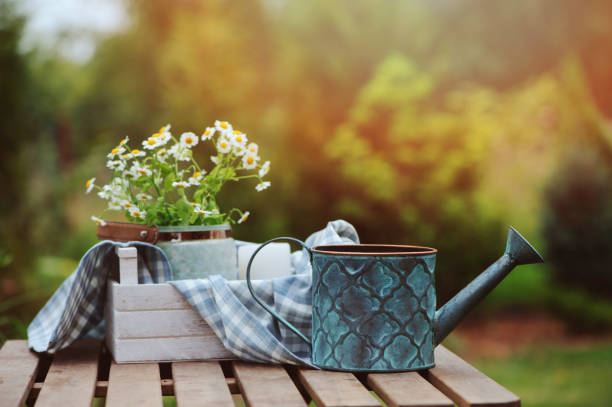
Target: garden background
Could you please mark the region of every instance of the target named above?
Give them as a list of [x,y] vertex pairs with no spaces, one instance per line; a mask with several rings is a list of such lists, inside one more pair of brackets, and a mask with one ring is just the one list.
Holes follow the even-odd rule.
[[[228,120],[259,144],[264,158],[272,161],[271,189],[261,192],[230,184],[218,201],[226,208],[239,207],[252,212],[248,222],[233,228],[237,239],[260,241],[283,234],[303,238],[335,218],[344,218],[355,225],[363,241],[416,244],[438,247],[437,283],[441,303],[503,253],[507,226],[514,225],[543,253],[547,264],[516,269],[446,343],[524,399],[525,406],[612,406],[609,372],[612,360],[612,7],[610,0],[429,1],[423,2],[345,0],[337,2],[272,0],[91,1],[87,7],[68,1],[55,2],[0,0],[0,206],[0,340],[25,336],[27,324],[63,280],[74,270],[82,254],[97,241],[91,216],[103,212],[105,202],[84,192],[85,181],[94,176],[103,183],[108,180],[105,155],[125,135],[139,142],[169,122],[175,134],[185,131],[201,132],[216,119]],[[34,29],[41,19],[57,20],[48,31]],[[73,24],[61,23],[62,12],[70,14]],[[104,18],[110,25],[103,29],[93,23]],[[111,17],[100,14],[111,6]]]

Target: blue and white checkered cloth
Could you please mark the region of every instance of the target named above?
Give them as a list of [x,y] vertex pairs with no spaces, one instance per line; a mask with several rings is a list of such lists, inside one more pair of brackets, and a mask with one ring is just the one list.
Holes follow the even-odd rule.
[[[104,333],[103,321],[107,281],[112,278],[116,279],[118,274],[118,262],[114,250],[115,246],[134,246],[138,248],[139,283],[157,283],[170,282],[187,300],[215,332],[227,349],[240,358],[251,361],[271,363],[309,364],[310,348],[299,337],[277,322],[252,298],[244,281],[227,281],[219,276],[212,276],[208,279],[171,281],[170,267],[166,257],[158,247],[140,242],[121,243],[104,241],[91,248],[82,259],[77,269],[60,287],[28,327],[29,347],[38,352],[53,352],[67,346],[80,337],[102,337]],[[293,252],[291,261],[295,275],[269,280],[254,281],[253,285],[257,295],[284,318],[303,332],[306,336],[310,336],[311,322],[311,270],[308,254],[303,251]],[[341,219],[328,223],[327,227],[309,237],[305,242],[308,247],[324,244],[359,243],[359,238],[353,226]]]

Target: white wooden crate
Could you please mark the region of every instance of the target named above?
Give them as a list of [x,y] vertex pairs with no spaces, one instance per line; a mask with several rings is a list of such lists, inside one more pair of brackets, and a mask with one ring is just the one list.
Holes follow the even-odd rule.
[[212,330],[175,288],[169,284],[138,284],[137,269],[137,252],[135,247],[117,248],[120,264],[120,283],[115,281],[109,282],[106,309],[106,342],[117,363],[131,363],[163,361],[236,359],[233,355],[226,349]]

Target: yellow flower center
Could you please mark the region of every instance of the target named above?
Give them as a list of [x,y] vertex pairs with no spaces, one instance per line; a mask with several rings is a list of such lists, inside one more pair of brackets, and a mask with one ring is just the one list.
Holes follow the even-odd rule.
[[152,138],[151,138],[147,140],[147,143],[150,145],[154,145],[158,142]]
[[127,154],[123,154],[122,157],[123,158],[128,158],[129,156],[129,154],[125,153]]
[[255,160],[254,161],[254,157],[250,156],[248,156],[246,161],[247,163],[247,164],[251,165],[253,164]]
[[269,166],[267,167],[266,168],[264,174],[264,175],[268,174],[270,170],[270,166]]
[[134,211],[133,214],[135,217],[140,217],[141,215],[141,213],[137,211]]
[[124,206],[125,208],[129,208],[133,206],[129,203],[125,203]]
[[208,130],[205,130],[204,134],[205,136],[209,136],[211,134],[211,130],[210,129],[206,129]]
[[86,182],[86,187],[89,188],[91,186],[92,182],[93,181],[89,180]]
[[180,188],[185,188],[185,185],[181,183],[180,183],[176,185]]
[[101,221],[97,219],[95,219],[94,222],[99,225],[101,225]]
[[164,126],[159,129],[159,133],[161,133],[165,131],[166,127],[167,126]]
[[222,141],[220,144],[221,148],[226,148],[228,146],[226,142]]
[[193,139],[191,137],[187,137],[185,140],[185,141],[187,144],[191,144],[193,143]]
[[221,122],[220,125],[220,127],[224,128],[222,129],[227,129],[228,127],[228,126],[227,122]]
[[139,170],[139,173],[142,175],[146,175],[147,173],[147,171],[145,170]]
[[200,172],[195,172],[193,175],[194,178],[196,178],[200,176]]
[[237,135],[241,134],[241,131],[237,130],[235,130],[232,132],[236,135]]
[[244,140],[243,139],[239,134],[237,137],[236,135],[236,140],[239,144],[240,143]]
[[135,149],[130,153],[135,154],[139,154],[140,152],[140,150],[136,149]]
[[160,133],[156,133],[151,136],[152,138],[156,138],[160,137]]
[[124,145],[127,141],[127,138],[124,138],[119,144],[120,146]]
[[115,149],[114,147],[111,151],[111,154],[115,154],[119,153],[120,150],[119,149],[115,147]]

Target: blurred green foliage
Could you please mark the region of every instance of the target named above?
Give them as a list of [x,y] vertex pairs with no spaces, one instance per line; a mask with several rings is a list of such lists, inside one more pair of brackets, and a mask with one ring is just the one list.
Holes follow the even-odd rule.
[[[507,306],[535,303],[548,308],[557,294],[543,294],[544,302],[534,302],[520,288],[533,283],[535,293],[558,289],[550,273],[562,273],[553,242],[544,221],[555,224],[558,238],[572,231],[556,204],[575,208],[581,226],[597,219],[599,234],[573,233],[587,244],[604,239],[610,217],[586,210],[570,189],[573,181],[605,190],[607,179],[586,167],[577,172],[570,156],[592,148],[600,152],[612,145],[612,136],[606,123],[612,112],[612,4],[607,0],[551,0],[424,2],[347,0],[335,2],[221,1],[125,1],[131,23],[122,31],[100,40],[94,58],[79,66],[48,50],[23,51],[20,44],[26,18],[16,13],[14,0],[0,0],[0,101],[1,172],[0,248],[13,260],[0,275],[0,313],[26,323],[96,238],[89,216],[102,210],[103,201],[83,193],[84,181],[95,175],[104,184],[109,175],[104,167],[106,152],[125,135],[140,141],[169,121],[177,133],[189,129],[200,131],[214,119],[229,120],[262,146],[272,163],[272,189],[261,194],[230,186],[219,197],[220,204],[252,211],[248,223],[234,228],[238,239],[261,241],[281,234],[304,238],[333,219],[344,218],[356,225],[363,242],[387,242],[429,245],[439,248],[438,283],[441,303],[502,253],[507,225],[513,224],[539,248],[547,247],[550,269],[540,266],[524,271],[544,277],[517,282]],[[593,305],[606,317],[612,314],[612,305],[598,299]],[[609,214],[610,202],[603,200],[600,214]],[[571,280],[563,292],[574,293],[577,282]],[[611,263],[592,251],[604,268]],[[598,157],[609,167],[612,161],[609,155]],[[582,303],[591,304],[588,295],[578,294]]]

